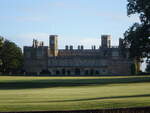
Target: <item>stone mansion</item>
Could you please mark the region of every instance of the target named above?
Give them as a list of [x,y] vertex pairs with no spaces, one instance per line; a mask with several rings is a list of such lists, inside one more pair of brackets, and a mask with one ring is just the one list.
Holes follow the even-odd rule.
[[102,35],[101,38],[101,45],[99,48],[95,48],[97,47],[93,45],[91,49],[84,49],[84,45],[79,45],[77,50],[72,47],[74,46],[70,46],[66,45],[65,49],[58,49],[58,36],[56,35],[50,35],[49,38],[49,46],[44,46],[44,42],[38,42],[37,40],[33,40],[33,45],[31,46],[24,46],[24,70],[28,73],[32,73],[40,75],[44,74],[51,75],[64,75],[68,76],[74,75],[72,76],[87,75],[91,76],[94,75],[127,75],[131,74],[131,66],[133,62],[129,57],[129,53],[128,49],[124,50],[125,51],[122,50],[123,40],[119,38],[119,46],[115,47],[111,45],[111,36],[109,35]]

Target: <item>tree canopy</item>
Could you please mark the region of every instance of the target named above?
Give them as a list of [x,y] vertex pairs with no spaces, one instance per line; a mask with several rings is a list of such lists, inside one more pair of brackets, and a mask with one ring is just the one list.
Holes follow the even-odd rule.
[[126,46],[130,48],[130,55],[132,58],[136,58],[137,60],[141,60],[141,58],[147,58],[147,62],[149,60],[150,56],[150,0],[126,0],[128,1],[127,8],[127,12],[128,16],[135,14],[138,14],[141,22],[139,23],[135,23],[125,32],[124,37],[125,37],[124,40]]
[[150,63],[148,63],[146,68],[146,72],[149,73],[150,73]]
[[127,0],[128,2],[127,7],[127,11],[128,15],[137,14],[139,14],[140,19],[143,24],[150,24],[150,0]]
[[4,72],[13,72],[21,69],[23,57],[21,48],[20,48],[14,43],[8,40],[4,40],[6,41],[1,42],[3,41],[0,42],[2,45],[0,51],[1,68],[1,71]]
[[0,50],[3,44],[4,39],[1,35],[0,38]]
[[[1,56],[1,53],[3,52],[1,52],[3,44],[4,38],[0,36],[0,56]],[[0,69],[2,65],[2,62],[1,57],[0,58]]]

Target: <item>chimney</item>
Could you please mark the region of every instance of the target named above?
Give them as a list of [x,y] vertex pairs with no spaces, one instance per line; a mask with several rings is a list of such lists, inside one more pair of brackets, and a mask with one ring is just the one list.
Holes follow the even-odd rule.
[[69,49],[68,45],[66,45],[65,48],[67,51]]
[[35,47],[35,39],[33,39],[33,45],[32,45],[34,49]]
[[35,46],[36,48],[40,45],[39,44],[38,40],[35,40]]
[[91,47],[93,51],[93,44]]
[[73,46],[71,44],[70,49],[71,50],[73,50]]
[[42,40],[39,44],[39,46],[43,46],[42,47],[44,46],[44,42]]
[[81,50],[84,50],[84,46],[82,44],[81,46]]
[[78,46],[78,50],[82,49],[81,48],[79,44]]
[[94,44],[93,49],[96,50],[96,46]]

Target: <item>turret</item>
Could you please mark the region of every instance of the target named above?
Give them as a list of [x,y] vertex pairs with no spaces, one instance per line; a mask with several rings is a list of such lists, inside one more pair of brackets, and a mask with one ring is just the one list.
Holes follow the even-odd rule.
[[119,38],[119,47],[122,48],[123,46],[123,41],[125,41],[121,38]]
[[49,41],[50,53],[52,56],[57,56],[58,54],[58,35],[50,35],[49,37]]
[[36,48],[40,45],[39,44],[38,40],[33,39],[33,43],[32,47],[35,48]]
[[111,48],[111,36],[109,35],[102,35],[101,38],[101,44],[102,48]]

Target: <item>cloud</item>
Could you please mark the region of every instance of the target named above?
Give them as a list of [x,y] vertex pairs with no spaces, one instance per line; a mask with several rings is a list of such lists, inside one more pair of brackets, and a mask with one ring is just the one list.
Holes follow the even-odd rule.
[[52,5],[56,7],[66,7],[68,5],[63,2],[59,1],[56,2],[53,2]]
[[97,13],[97,16],[103,17],[107,19],[112,21],[112,20],[116,22],[139,22],[140,21],[137,15],[134,15],[129,18],[126,14],[119,13],[109,12],[99,12],[101,13]]
[[[91,46],[94,45],[97,47],[95,48],[99,48],[100,45],[101,47],[101,38],[99,37],[100,38],[96,38],[90,37],[92,38],[86,37],[60,37],[59,40],[59,47],[61,48],[65,48],[65,45],[73,45],[76,50],[78,46],[79,45],[83,45],[85,49],[91,49]],[[113,39],[111,44],[113,45],[111,46],[117,46],[119,41],[119,39],[114,39],[116,38]]]
[[50,4],[51,7],[59,8],[68,9],[77,9],[82,8],[79,3],[78,1],[73,1],[69,0],[71,1],[65,1],[67,2],[61,1],[51,1]]
[[31,15],[27,15],[23,16],[0,16],[1,20],[2,21],[6,20],[4,21],[8,20],[6,21],[11,21],[24,22],[43,22],[48,20],[48,16],[40,15],[35,15],[29,16]]
[[48,36],[48,33],[28,33],[26,34],[22,34],[18,35],[19,37],[24,38],[36,38],[41,39],[46,37],[44,36]]
[[[85,46],[85,48],[92,48],[91,47],[93,45],[97,46],[98,49],[101,43],[100,39],[98,38],[85,38],[79,41],[80,44]],[[89,47],[89,46],[90,46],[90,47]]]
[[13,36],[13,39],[9,39],[13,41],[22,48],[24,47],[22,46],[31,46],[32,44],[32,40],[35,39],[39,40],[40,41],[44,41],[46,46],[47,45],[48,45],[49,40],[48,42],[49,37],[48,39],[49,35],[48,33],[27,33],[25,34],[20,34]]
[[[58,40],[58,44],[60,49],[64,49],[65,47],[65,45],[73,45],[75,50],[76,48],[77,50],[78,45],[83,45],[85,49],[91,49],[91,46],[94,45],[97,47],[95,48],[99,48],[99,47],[101,44],[101,38],[99,37],[100,38],[86,37],[72,37],[61,35],[59,35]],[[32,44],[32,40],[35,39],[39,40],[40,41],[44,41],[44,45],[48,46],[49,44],[49,35],[51,34],[45,33],[28,33],[24,34],[20,34],[16,36],[13,36],[13,39],[9,39],[11,40],[18,44],[22,49],[24,45],[25,46],[31,46]],[[118,45],[118,39],[113,39],[112,41],[112,45]]]
[[58,41],[59,45],[59,48],[64,49],[66,44],[67,45],[69,45],[67,46],[73,45],[74,49],[77,49],[78,45],[83,45],[85,49],[89,49],[90,47],[90,50],[92,45],[96,45],[97,47],[97,49],[100,44],[100,39],[98,38],[94,38],[80,37],[70,37],[66,36],[68,37],[62,36],[61,35]]
[[34,16],[22,16],[16,17],[17,22],[18,21],[29,22],[35,22],[46,21],[48,19],[46,17],[40,16],[36,16],[32,15]]

